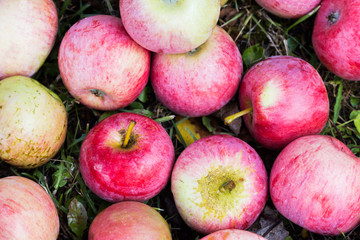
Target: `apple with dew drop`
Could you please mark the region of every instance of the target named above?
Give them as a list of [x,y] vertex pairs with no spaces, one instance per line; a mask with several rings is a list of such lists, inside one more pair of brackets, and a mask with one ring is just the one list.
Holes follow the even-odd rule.
[[42,65],[51,51],[54,45],[58,28],[58,17],[56,7],[52,0],[0,0],[0,79],[6,78],[11,76],[20,75],[31,77]]
[[241,79],[243,68],[241,55],[235,43],[225,30],[218,26],[216,26],[211,36],[206,43],[195,49],[187,53],[181,54],[154,54],[151,66],[151,74],[150,79],[156,96],[158,100],[176,114],[184,116],[197,117],[211,114],[220,109],[235,95],[238,89]]
[[0,81],[0,159],[11,165],[22,168],[32,168],[40,166],[44,164],[54,157],[61,147],[65,140],[67,128],[67,113],[65,107],[60,98],[56,94],[34,79],[22,76],[13,76]]
[[108,201],[117,202],[126,200],[145,201],[157,195],[165,186],[169,180],[174,160],[174,147],[169,135],[163,127],[155,121],[145,116],[137,114],[123,112],[111,116],[105,119],[92,128],[82,143],[80,154],[80,170],[85,183],[96,195]]
[[360,2],[355,0],[345,0],[341,1],[333,0],[323,0],[320,8],[316,16],[312,36],[312,43],[315,52],[322,64],[330,71],[340,77],[349,80],[360,81],[360,15]]
[[263,163],[259,156],[253,148],[243,141],[233,136],[219,134],[199,139],[187,147],[180,155],[175,163],[171,178],[171,190],[173,194],[176,206],[180,215],[189,226],[195,230],[203,234],[208,234],[219,230],[232,228],[241,229],[247,229],[252,225],[264,208],[267,198],[267,173]]
[[120,14],[126,29],[130,36],[138,43],[145,48],[153,52],[174,54],[187,52],[198,47],[206,41],[210,36],[219,19],[220,9],[220,0],[126,0],[121,0],[119,5],[120,9]]
[[220,230],[210,234],[200,239],[201,240],[266,240],[266,239],[255,233],[243,230],[235,229],[223,229],[225,230]]
[[72,96],[88,107],[100,110],[113,110],[122,108],[127,106],[135,100],[141,93],[148,81],[150,69],[150,52],[143,48],[133,41],[124,28],[120,18],[113,16],[101,15],[97,15],[82,19],[73,25],[66,33],[61,43],[59,51],[58,61],[60,73],[64,84]]
[[60,225],[57,210],[51,198],[45,190],[37,183],[27,178],[16,176],[11,176],[0,179],[0,239],[9,240],[56,240],[59,234]]
[[360,160],[351,151],[346,145],[334,137],[321,135],[311,135],[296,139],[284,148],[277,157],[271,170],[270,179],[270,193],[272,201],[277,210],[285,217],[296,224],[312,232],[324,235],[338,235],[349,232],[360,223]]
[[225,123],[228,124],[238,117],[243,116],[246,125],[249,131],[256,141],[265,147],[271,149],[280,149],[284,147],[293,140],[304,135],[318,134],[324,128],[329,116],[329,101],[327,91],[320,75],[309,63],[299,58],[288,56],[277,56],[270,57],[256,64],[245,74],[240,85],[239,94],[239,103],[242,111],[236,114],[229,116],[225,119]]
[[132,201],[125,201],[123,202],[115,203],[102,211],[96,216],[90,226],[88,240],[107,240],[111,239],[124,240],[168,240],[172,240],[170,228],[165,219],[153,208],[143,203]]
[[279,17],[284,18],[294,19],[295,18],[299,18],[309,13],[315,9],[320,5],[321,1],[322,0],[256,0],[257,3],[267,11]]

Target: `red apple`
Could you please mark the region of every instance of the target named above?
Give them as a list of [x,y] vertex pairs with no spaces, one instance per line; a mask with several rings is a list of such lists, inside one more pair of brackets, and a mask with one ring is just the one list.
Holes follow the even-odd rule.
[[130,201],[126,201],[122,202],[116,203],[108,207],[97,215],[90,226],[88,240],[109,240],[113,239],[120,240],[170,240],[172,239],[169,226],[164,218],[155,210],[151,207],[143,203]]
[[159,101],[171,110],[179,115],[195,117],[208,115],[220,109],[235,95],[240,83],[243,68],[241,55],[235,43],[227,33],[227,32],[217,25],[208,41],[193,51],[183,54],[154,54],[151,70],[151,81],[155,94]]
[[[113,115],[102,121],[91,130],[86,137],[81,147],[80,158],[80,170],[83,178],[87,186],[96,194],[103,199],[114,202],[128,200],[145,201],[157,195],[165,186],[170,176],[174,160],[174,148],[171,140],[167,132],[160,124],[145,116],[137,114],[124,112]],[[127,133],[131,133],[130,138],[126,137]],[[129,123],[136,122],[135,126]]]
[[168,0],[164,1],[154,0],[120,0],[120,13],[125,27],[130,36],[138,43],[145,48],[151,51],[159,53],[169,53],[173,54],[180,53],[184,53],[196,48],[205,42],[210,36],[213,29],[216,25],[220,14],[220,0]]
[[247,231],[236,229],[226,229],[224,230],[220,230],[216,232],[210,234],[200,239],[201,240],[266,240],[266,239],[257,234]]
[[275,206],[282,215],[296,224],[313,232],[324,235],[337,235],[348,232],[360,223],[360,160],[349,150],[347,146],[338,140],[330,136],[319,135],[303,136],[295,140],[283,149],[276,159],[272,168],[270,178],[270,190],[271,198]]
[[121,19],[113,16],[99,15],[85,18],[74,24],[65,35],[60,45],[58,60],[60,72],[61,76],[66,87],[74,98],[78,99],[81,103],[95,109],[104,110],[113,110],[122,108],[133,102],[140,94],[147,83],[150,69],[150,53],[133,41],[124,29]]
[[299,18],[309,13],[313,10],[318,6],[320,5],[321,0],[256,0],[257,3],[267,11],[279,17],[286,18]]
[[199,139],[187,147],[180,155],[175,163],[171,179],[171,190],[173,194],[176,206],[180,215],[189,226],[200,233],[207,234],[223,229],[235,228],[240,229],[246,229],[252,225],[262,211],[267,199],[267,173],[263,163],[259,156],[253,148],[243,141],[233,136],[219,134]]
[[58,17],[56,7],[52,0],[0,0],[0,80],[4,78],[16,75],[32,76],[40,68],[52,49],[55,42],[58,26]]
[[19,76],[13,76],[0,81],[0,159],[12,165],[23,168],[32,168],[40,166],[44,164],[54,157],[61,147],[65,140],[67,128],[67,115],[65,107],[60,98],[53,92],[35,80],[27,77]]
[[240,108],[252,113],[244,115],[244,122],[255,140],[267,148],[274,149],[281,149],[293,140],[301,136],[320,133],[326,123],[329,113],[329,102],[326,89],[321,77],[315,69],[308,63],[302,59],[289,56],[275,56],[262,61],[252,67],[245,75],[240,85],[239,98]]
[[345,0],[341,1],[333,0],[323,0],[320,8],[315,19],[312,37],[312,42],[315,52],[322,64],[332,72],[343,79],[360,81],[360,49],[359,45],[360,39],[360,2],[355,0]]
[[59,234],[59,219],[57,210],[51,198],[41,186],[33,181],[23,177],[13,176],[0,178],[0,239],[17,240],[56,240]]

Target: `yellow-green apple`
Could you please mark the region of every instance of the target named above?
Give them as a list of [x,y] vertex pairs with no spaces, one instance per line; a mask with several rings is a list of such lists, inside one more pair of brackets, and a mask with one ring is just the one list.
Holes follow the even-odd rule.
[[123,202],[115,203],[102,211],[96,216],[90,226],[88,240],[108,240],[112,239],[123,240],[142,240],[146,239],[153,240],[171,240],[172,238],[169,226],[164,218],[155,210],[146,204],[134,201],[125,201]]
[[279,212],[285,217],[296,224],[313,232],[324,235],[337,235],[348,232],[360,223],[360,161],[345,144],[333,137],[321,135],[311,135],[298,138],[285,147],[277,157],[271,170],[270,179],[270,192],[272,201]]
[[67,127],[67,114],[64,106],[60,98],[53,92],[35,80],[24,76],[13,76],[0,81],[0,159],[8,163],[21,168],[33,168],[44,164],[50,160],[59,150],[65,139]]
[[130,38],[124,28],[120,18],[113,16],[101,15],[97,15],[82,19],[73,25],[67,32],[62,40],[59,51],[58,61],[61,76],[64,84],[71,94],[83,104],[91,108],[102,110],[113,110],[125,107],[134,101],[140,94],[147,83],[150,69],[150,52],[140,46]]
[[174,160],[174,147],[169,135],[161,125],[152,119],[142,115],[131,113],[122,112],[108,117],[92,128],[82,143],[80,154],[80,170],[83,178],[86,184],[95,194],[104,199],[113,202],[128,200],[145,201],[157,195],[165,186],[169,179]]
[[45,190],[40,185],[33,181],[23,177],[15,176],[0,178],[0,239],[17,240],[56,240],[59,234],[59,219],[57,210],[51,198]]
[[58,17],[56,7],[52,0],[0,0],[0,79],[15,75],[32,76],[42,65],[52,49],[55,42],[58,26]]
[[279,17],[286,18],[299,18],[309,13],[313,10],[318,6],[320,5],[321,0],[256,0],[257,3],[267,11]]
[[220,1],[218,0],[125,0],[121,0],[119,5],[120,7],[120,14],[125,27],[130,36],[138,43],[145,48],[153,52],[160,53],[168,53],[173,54],[180,53],[184,53],[196,48],[205,42],[210,36],[213,29],[216,25],[220,14]]
[[200,233],[207,234],[224,229],[246,229],[252,225],[263,209],[267,198],[267,172],[261,159],[255,150],[249,145],[243,141],[233,136],[223,134],[219,134],[199,139],[187,147],[180,155],[175,163],[171,178],[171,190],[173,194],[175,203],[180,215],[189,226]]
[[151,82],[156,96],[159,101],[171,110],[179,115],[196,117],[208,115],[222,108],[237,92],[241,79],[243,68],[241,55],[235,43],[225,30],[217,25],[208,41],[199,47],[187,53],[181,54],[154,54],[151,69]]
[[345,0],[341,1],[329,0],[323,0],[316,16],[312,36],[312,43],[316,54],[323,65],[329,70],[340,77],[349,80],[360,81],[360,48],[359,44],[360,40],[360,2],[355,0]]
[[229,1],[227,0],[220,0],[221,7],[222,6],[223,6]]
[[201,240],[240,240],[238,239],[245,240],[266,240],[266,239],[255,233],[243,230],[235,229],[223,229],[225,230],[220,230],[210,234],[200,239]]
[[[252,67],[245,75],[240,85],[239,96],[240,107],[245,113],[250,112],[244,115],[244,122],[255,140],[267,148],[274,149],[281,149],[293,140],[301,136],[320,133],[326,123],[329,113],[329,101],[326,88],[322,79],[318,72],[307,62],[299,58],[288,56],[275,56],[262,61]],[[234,116],[230,116],[225,122],[230,123]]]

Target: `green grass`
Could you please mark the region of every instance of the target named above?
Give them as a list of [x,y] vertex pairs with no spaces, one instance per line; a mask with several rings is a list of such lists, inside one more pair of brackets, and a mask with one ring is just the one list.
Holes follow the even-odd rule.
[[[60,151],[49,163],[36,169],[26,170],[14,168],[0,161],[0,177],[15,175],[24,176],[34,180],[42,185],[50,195],[55,203],[60,216],[61,228],[59,239],[87,239],[87,230],[95,215],[111,204],[94,195],[86,186],[80,175],[78,165],[78,158],[82,142],[90,129],[101,120],[115,113],[123,111],[140,113],[152,118],[162,124],[172,138],[177,157],[184,148],[183,139],[178,140],[175,136],[178,131],[174,118],[174,114],[164,107],[157,101],[149,84],[139,98],[132,104],[124,109],[110,112],[104,112],[90,109],[82,105],[70,95],[62,83],[57,64],[57,56],[62,37],[75,22],[85,17],[96,14],[108,14],[119,16],[118,1],[55,0],[59,15],[59,29],[56,43],[53,50],[41,69],[33,77],[48,87],[60,96],[66,107],[69,122],[66,140]],[[322,134],[332,135],[345,143],[356,155],[360,156],[359,138],[360,122],[360,87],[358,82],[346,81],[338,78],[321,65],[312,49],[311,38],[312,23],[315,17],[316,11],[298,20],[290,20],[278,18],[264,11],[252,0],[230,0],[223,9],[218,25],[222,26],[235,40],[243,56],[245,73],[252,65],[265,58],[276,55],[290,55],[299,57],[309,62],[318,70],[324,81],[329,94],[330,104],[330,118]],[[159,195],[146,202],[158,210],[163,215],[170,225],[174,239],[194,239],[202,237],[186,226],[182,221],[175,208],[169,186],[167,186]],[[350,233],[335,237],[327,237],[306,232],[285,219],[281,217],[281,221],[290,235],[287,239],[350,239],[354,240],[360,238],[360,230],[356,229]],[[229,128],[222,124],[222,120],[211,115],[202,119],[205,126],[212,131],[233,134]],[[240,135],[245,139],[249,139],[249,144],[258,150],[262,158],[270,162],[275,159],[276,153],[262,148],[253,142],[244,128]],[[267,206],[273,209],[270,199]],[[251,230],[259,230],[254,226]]]

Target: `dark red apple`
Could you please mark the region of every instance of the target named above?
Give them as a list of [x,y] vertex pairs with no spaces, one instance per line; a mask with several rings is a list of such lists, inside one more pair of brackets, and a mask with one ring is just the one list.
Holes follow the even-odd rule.
[[[114,202],[129,200],[145,201],[157,195],[165,186],[169,179],[174,160],[174,148],[171,140],[165,129],[157,122],[145,116],[137,114],[124,112],[110,116],[91,129],[84,141],[81,147],[80,156],[80,170],[83,178],[87,186],[96,194],[103,199]],[[130,122],[136,122],[134,127]]]

